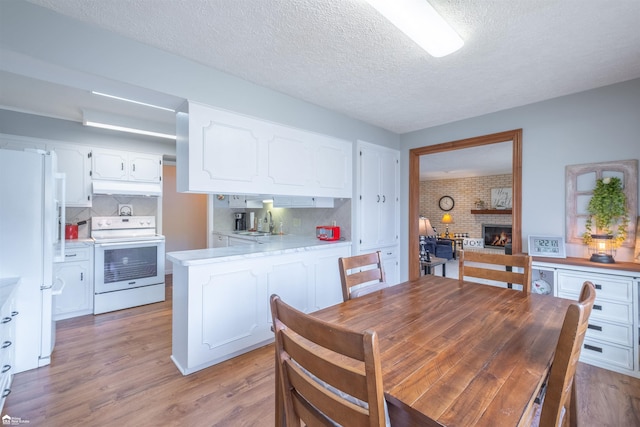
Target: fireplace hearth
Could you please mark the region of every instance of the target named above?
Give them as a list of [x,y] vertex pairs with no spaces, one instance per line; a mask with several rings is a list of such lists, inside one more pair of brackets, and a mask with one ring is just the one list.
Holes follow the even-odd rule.
[[482,234],[485,248],[498,248],[503,249],[508,244],[512,244],[512,226],[507,224],[482,224]]

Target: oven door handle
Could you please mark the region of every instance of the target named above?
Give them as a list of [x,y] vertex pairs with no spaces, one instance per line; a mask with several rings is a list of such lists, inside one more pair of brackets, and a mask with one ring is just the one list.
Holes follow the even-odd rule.
[[102,247],[125,246],[130,246],[134,245],[138,246],[143,245],[156,245],[163,242],[163,240],[144,240],[146,241],[137,240],[135,241],[124,242],[102,243],[95,243],[96,248],[97,247]]

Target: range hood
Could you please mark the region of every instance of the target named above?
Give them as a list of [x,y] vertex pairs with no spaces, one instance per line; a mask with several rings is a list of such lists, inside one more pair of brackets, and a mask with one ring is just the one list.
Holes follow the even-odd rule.
[[143,196],[147,196],[158,197],[162,195],[162,183],[149,183],[125,181],[95,180],[93,182],[93,194],[104,195],[120,195]]

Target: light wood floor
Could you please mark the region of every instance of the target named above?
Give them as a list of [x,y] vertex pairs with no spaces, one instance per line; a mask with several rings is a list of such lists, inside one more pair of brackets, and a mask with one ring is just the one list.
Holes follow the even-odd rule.
[[[2,413],[28,421],[30,426],[203,426],[273,426],[274,412],[273,345],[268,346],[188,376],[182,376],[171,361],[171,279],[168,275],[167,302],[93,316],[89,315],[57,322],[57,342],[50,366],[16,374]],[[640,427],[640,380],[580,363],[577,375],[580,398],[580,426]]]

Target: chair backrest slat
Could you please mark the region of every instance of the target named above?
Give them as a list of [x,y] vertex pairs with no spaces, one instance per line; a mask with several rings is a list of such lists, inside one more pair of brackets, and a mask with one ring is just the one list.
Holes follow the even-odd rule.
[[[343,295],[343,300],[346,301],[354,297],[363,295],[370,292],[386,287],[386,280],[383,266],[381,258],[381,251],[377,252],[349,257],[342,257],[338,259]],[[356,293],[353,288],[357,289]]]
[[[528,294],[531,290],[531,272],[532,260],[530,256],[521,254],[517,255],[513,255],[486,253],[467,251],[459,251],[459,280],[462,281],[467,277],[484,279],[513,284],[518,284],[523,286],[523,293]],[[500,266],[500,269],[490,268],[479,265],[470,266],[465,263],[470,262]],[[511,271],[514,267],[521,268],[523,272],[507,271],[505,267],[511,267]]]

